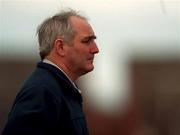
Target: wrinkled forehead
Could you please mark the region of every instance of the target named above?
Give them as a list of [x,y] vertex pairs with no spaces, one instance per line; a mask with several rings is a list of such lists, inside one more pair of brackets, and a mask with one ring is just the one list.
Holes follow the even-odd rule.
[[94,32],[91,26],[87,21],[87,20],[74,16],[70,17],[71,24],[77,35],[78,34],[86,36],[89,36],[92,35],[90,36],[94,35]]

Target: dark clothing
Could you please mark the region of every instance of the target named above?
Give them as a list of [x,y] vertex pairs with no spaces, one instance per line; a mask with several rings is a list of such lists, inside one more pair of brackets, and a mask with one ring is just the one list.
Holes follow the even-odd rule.
[[28,79],[17,96],[11,110],[9,114],[8,120],[3,131],[3,135],[88,135],[88,132],[84,115],[82,108],[82,99],[81,95],[64,74],[59,69],[52,65],[43,62],[39,62],[36,69]]

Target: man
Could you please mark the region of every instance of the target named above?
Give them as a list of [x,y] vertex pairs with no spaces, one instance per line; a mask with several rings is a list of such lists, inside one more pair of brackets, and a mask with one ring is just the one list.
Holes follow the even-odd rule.
[[72,10],[69,11],[63,11],[50,18],[46,19],[38,28],[37,32],[39,41],[40,54],[42,61],[38,63],[36,69],[26,81],[16,98],[9,115],[7,123],[3,131],[3,135],[87,135],[88,132],[82,106],[82,100],[81,93],[74,82],[80,76],[93,70],[93,63],[94,55],[99,52],[99,51],[95,42],[96,37],[93,30],[85,17]]

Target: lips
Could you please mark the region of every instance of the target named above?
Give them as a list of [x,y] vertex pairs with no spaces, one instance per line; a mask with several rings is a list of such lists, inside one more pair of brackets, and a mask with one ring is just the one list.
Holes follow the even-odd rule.
[[90,57],[89,56],[88,60],[94,60],[94,56]]

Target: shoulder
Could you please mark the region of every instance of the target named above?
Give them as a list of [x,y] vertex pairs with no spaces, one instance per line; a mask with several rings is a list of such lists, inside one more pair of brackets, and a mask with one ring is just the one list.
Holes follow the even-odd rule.
[[28,102],[32,104],[45,104],[49,102],[60,103],[62,102],[61,94],[57,95],[59,96],[55,95],[55,94],[52,89],[48,88],[46,85],[42,85],[35,84],[31,85],[27,85],[26,87],[26,85],[21,89],[17,95],[15,100],[17,100],[14,102],[18,103],[17,102],[21,103],[22,102]]
[[62,96],[61,87],[53,76],[46,70],[41,69],[37,69],[26,79],[17,95],[16,100],[28,99],[35,100],[43,100],[50,99],[50,98],[54,100],[62,100]]
[[33,86],[33,89],[37,89],[41,91],[44,90],[44,91],[47,90],[54,89],[54,90],[56,89],[60,89],[58,82],[54,76],[49,71],[45,69],[37,68],[36,70],[35,68],[35,72],[34,70],[31,75],[25,80],[22,86],[22,89],[32,89]]
[[32,84],[37,85],[38,85],[45,84],[43,85],[48,84],[54,82],[56,82],[55,78],[53,76],[49,71],[45,69],[38,68],[36,69],[32,72],[32,73],[26,80],[24,83],[26,85],[34,85]]

